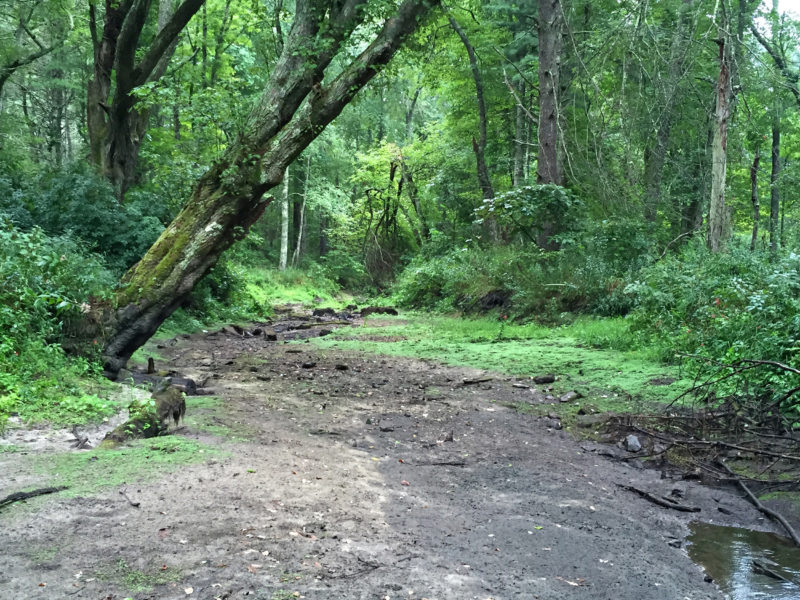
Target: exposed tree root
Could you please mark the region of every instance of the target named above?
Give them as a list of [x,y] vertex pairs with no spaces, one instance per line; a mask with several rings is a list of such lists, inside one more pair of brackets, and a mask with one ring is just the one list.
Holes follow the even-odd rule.
[[759,511],[781,524],[787,532],[796,545],[800,548],[800,538],[785,518],[779,513],[764,506],[741,479],[736,478],[736,474],[722,460],[718,460],[717,464],[734,478],[739,486],[748,498]]
[[25,500],[42,495],[54,493],[67,489],[66,485],[58,487],[53,487],[41,488],[26,492],[19,492],[13,493],[0,500],[0,510],[16,502]]

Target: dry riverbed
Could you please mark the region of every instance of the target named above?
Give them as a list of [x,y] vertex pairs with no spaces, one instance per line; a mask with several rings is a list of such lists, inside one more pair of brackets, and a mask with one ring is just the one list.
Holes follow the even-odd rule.
[[[183,337],[156,350],[162,355],[157,365],[195,379],[206,394],[187,398],[187,422],[173,433],[177,444],[148,446],[138,460],[158,462],[163,471],[102,487],[71,490],[12,505],[0,512],[3,548],[0,558],[0,598],[163,599],[453,599],[711,599],[723,596],[688,557],[683,540],[693,519],[769,530],[770,526],[737,492],[673,478],[635,461],[611,460],[599,444],[575,441],[549,419],[508,408],[520,402],[541,403],[545,394],[508,376],[406,358],[384,357],[305,344],[286,344],[278,326],[278,341],[242,336],[232,330]],[[0,453],[0,496],[57,482],[57,458],[67,452],[81,455],[79,480],[87,482],[104,477],[107,462],[94,450],[66,450],[67,444],[24,442],[54,435],[50,431],[19,434],[21,451]],[[696,514],[661,507],[620,486],[630,486],[701,509]],[[180,456],[189,448],[192,459],[169,465],[170,453]],[[287,337],[316,336],[313,326]]]

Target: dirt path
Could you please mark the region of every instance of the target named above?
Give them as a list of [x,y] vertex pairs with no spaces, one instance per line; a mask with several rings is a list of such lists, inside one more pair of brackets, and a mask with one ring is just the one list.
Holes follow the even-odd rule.
[[[722,597],[680,546],[691,519],[765,528],[761,516],[735,493],[662,477],[659,471],[607,459],[542,419],[506,408],[506,403],[534,399],[532,391],[513,387],[511,378],[498,375],[486,383],[463,384],[483,373],[407,359],[385,358],[224,333],[191,336],[158,351],[169,356],[169,367],[195,379],[222,400],[214,408],[204,396],[188,398],[187,425],[176,433],[225,452],[203,463],[187,465],[154,484],[127,484],[128,497],[141,504],[134,508],[115,487],[77,498],[55,497],[1,511],[0,598],[175,599],[179,598],[336,599],[544,599],[579,598],[699,600]],[[0,496],[36,483],[20,454],[0,454]],[[630,485],[662,495],[679,494],[683,503],[702,508],[698,515],[659,508],[616,484]]]

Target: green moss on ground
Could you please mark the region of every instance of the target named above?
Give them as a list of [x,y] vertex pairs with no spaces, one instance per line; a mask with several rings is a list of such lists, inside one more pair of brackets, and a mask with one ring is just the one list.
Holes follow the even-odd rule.
[[[623,319],[584,319],[565,327],[549,328],[535,324],[513,325],[504,321],[407,314],[393,319],[382,315],[366,321],[365,328],[338,330],[334,335],[313,339],[314,344],[322,348],[332,347],[389,355],[431,359],[450,365],[474,367],[522,377],[531,377],[551,373],[560,379],[553,385],[555,394],[575,389],[603,411],[628,411],[640,409],[644,404],[669,402],[692,383],[682,378],[678,369],[659,362],[646,352],[629,350],[632,344]],[[676,380],[668,385],[653,385],[652,381],[665,381]],[[370,326],[370,322],[384,324],[378,327]],[[562,410],[572,410],[573,404]]]
[[90,452],[55,454],[45,454],[23,457],[31,463],[32,470],[43,476],[42,486],[68,486],[60,495],[70,497],[89,494],[105,487],[153,481],[185,465],[203,462],[224,453],[214,448],[177,436],[166,436],[132,442],[130,446],[113,449],[96,449]]
[[226,409],[221,398],[214,396],[189,396],[187,400],[187,414],[185,418],[186,424],[193,430],[205,432],[219,437],[226,443],[247,441],[256,436],[256,429],[244,423],[230,423],[233,416]]

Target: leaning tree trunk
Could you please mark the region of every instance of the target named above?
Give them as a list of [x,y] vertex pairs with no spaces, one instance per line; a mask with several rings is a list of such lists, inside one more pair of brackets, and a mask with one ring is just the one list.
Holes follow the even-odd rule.
[[265,192],[279,184],[287,167],[325,128],[392,57],[434,2],[423,0],[406,0],[386,22],[371,44],[332,80],[323,85],[324,72],[353,30],[366,15],[361,0],[346,0],[333,7],[320,0],[296,2],[295,19],[281,55],[272,72],[265,91],[250,115],[242,136],[199,180],[188,202],[138,264],[126,272],[116,296],[117,309],[106,313],[107,332],[103,352],[105,368],[109,376],[117,373],[131,356],[181,303],[227,248],[246,235],[249,228],[262,214],[270,199],[264,198]]

